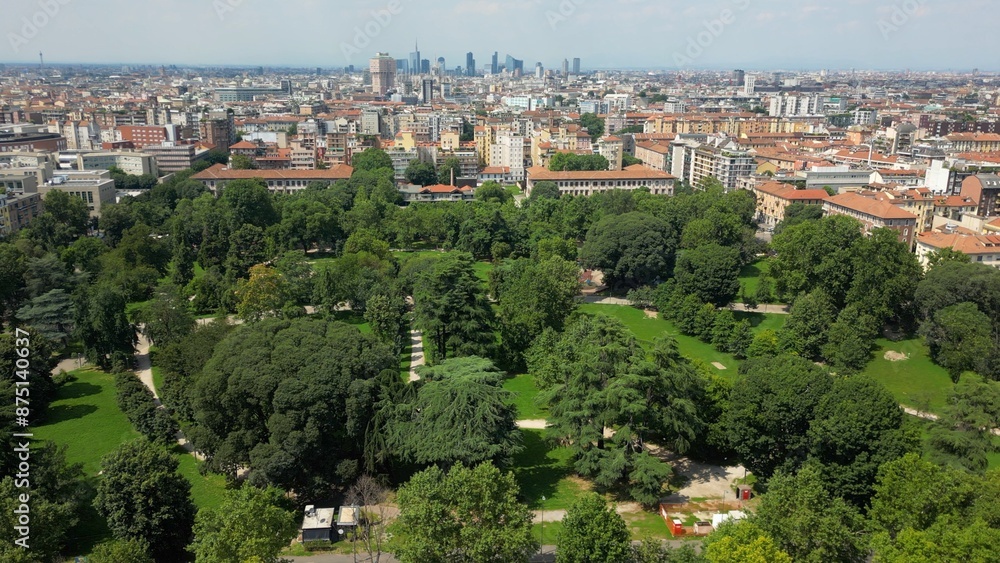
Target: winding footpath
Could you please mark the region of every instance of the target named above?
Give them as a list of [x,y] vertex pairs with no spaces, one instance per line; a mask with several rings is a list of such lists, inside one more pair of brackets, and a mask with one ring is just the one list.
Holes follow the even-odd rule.
[[[154,397],[154,402],[157,408],[165,408],[160,399],[156,390],[153,376],[149,350],[150,344],[147,338],[141,332],[137,332],[138,340],[135,353],[136,375],[140,380],[152,393]],[[197,459],[203,461],[206,459],[204,455],[196,450],[193,445],[189,442],[182,431],[179,429],[175,436],[178,445]]]

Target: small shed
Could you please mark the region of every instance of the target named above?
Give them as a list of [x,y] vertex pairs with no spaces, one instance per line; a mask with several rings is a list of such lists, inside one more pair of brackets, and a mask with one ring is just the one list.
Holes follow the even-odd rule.
[[313,505],[309,505],[305,507],[305,513],[301,528],[302,542],[319,541],[333,541],[332,534],[334,522],[335,509],[331,508],[317,508]]
[[750,500],[752,496],[752,492],[753,488],[749,485],[739,485],[737,488],[737,498],[741,501],[746,501]]
[[684,534],[684,529],[683,522],[677,518],[673,518],[670,522],[670,531],[672,536],[679,536]]
[[358,524],[360,515],[360,508],[357,506],[341,506],[337,517],[336,526],[338,531],[338,535],[345,536],[354,530]]

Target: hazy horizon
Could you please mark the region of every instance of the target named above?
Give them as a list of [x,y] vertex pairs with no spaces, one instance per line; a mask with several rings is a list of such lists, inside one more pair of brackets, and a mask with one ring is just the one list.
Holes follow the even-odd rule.
[[501,66],[508,54],[523,61],[526,74],[540,61],[548,69],[560,69],[564,59],[581,58],[583,70],[722,71],[729,69],[805,71],[862,69],[872,71],[960,72],[975,69],[991,72],[1000,68],[993,55],[1000,47],[1000,38],[993,30],[989,0],[900,0],[893,2],[849,0],[834,3],[788,0],[717,0],[696,3],[677,0],[472,0],[423,3],[412,0],[345,0],[334,4],[317,0],[290,0],[280,4],[255,0],[152,0],[140,3],[115,0],[39,0],[6,7],[0,61],[9,64],[36,64],[40,50],[49,64],[171,65],[204,67],[341,68],[352,64],[361,69],[376,52],[387,52],[396,59],[407,59],[418,40],[422,58],[433,61],[444,55],[449,70],[466,65],[466,52],[473,51],[478,69],[488,68],[493,51],[498,51]]

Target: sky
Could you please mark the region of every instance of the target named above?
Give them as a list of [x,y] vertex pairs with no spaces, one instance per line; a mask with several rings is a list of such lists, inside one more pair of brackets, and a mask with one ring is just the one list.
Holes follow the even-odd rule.
[[377,51],[405,59],[417,40],[423,57],[432,61],[443,55],[449,69],[465,65],[465,52],[473,51],[478,68],[488,65],[494,50],[502,62],[508,53],[523,61],[527,73],[540,61],[546,68],[560,69],[563,59],[581,58],[583,69],[618,68],[656,70],[734,69],[759,70],[877,69],[882,70],[1000,70],[1000,34],[996,33],[996,0],[280,0],[0,0],[0,62],[36,62],[41,50],[49,63],[91,63],[284,66],[336,68],[351,65],[362,68]]

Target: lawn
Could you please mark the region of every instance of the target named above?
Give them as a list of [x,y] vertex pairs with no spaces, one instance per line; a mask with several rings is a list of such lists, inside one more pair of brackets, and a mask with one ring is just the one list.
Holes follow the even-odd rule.
[[548,411],[547,407],[537,404],[535,400],[539,392],[535,384],[534,377],[530,375],[518,375],[506,380],[503,385],[505,389],[515,394],[513,402],[517,409],[517,416],[519,420],[530,419],[545,419],[548,415]]
[[[878,339],[875,354],[875,359],[868,364],[865,373],[879,381],[904,405],[931,412],[938,411],[944,404],[953,386],[950,376],[945,370],[931,361],[928,349],[922,338],[915,338],[896,342],[883,339]],[[908,359],[897,361],[886,360],[885,355],[887,351],[900,352],[907,355]]]
[[164,381],[162,371],[158,366],[152,366],[151,370],[153,378],[153,383],[158,395],[158,397],[161,392],[164,387]]
[[543,508],[541,497],[545,495],[544,509],[567,509],[586,486],[584,481],[574,476],[570,462],[571,452],[567,447],[553,447],[543,439],[541,430],[522,429],[524,449],[515,457],[513,470],[525,502],[533,509]]
[[668,321],[658,318],[650,318],[641,310],[627,306],[592,304],[581,304],[578,310],[591,314],[602,314],[617,318],[627,326],[645,348],[650,348],[655,338],[663,334],[670,334],[677,340],[679,350],[682,355],[690,359],[702,361],[710,366],[715,361],[727,367],[726,371],[716,370],[720,374],[733,377],[740,362],[730,354],[718,351],[710,344],[702,342],[696,338],[683,335]]
[[[34,429],[35,437],[41,441],[50,441],[66,447],[67,462],[82,464],[85,475],[92,485],[98,477],[101,459],[124,442],[140,437],[116,404],[114,379],[111,375],[90,369],[72,371],[77,380],[61,386],[45,417],[44,423]],[[192,484],[192,498],[198,508],[218,506],[226,480],[220,475],[203,476],[199,473],[196,460],[178,448],[179,472]],[[69,550],[78,553],[88,553],[94,546],[110,537],[106,522],[92,507],[88,507],[79,525],[70,531]]]
[[346,323],[355,326],[364,334],[371,334],[371,328],[369,323],[364,319],[363,315],[350,311],[338,311],[333,313],[334,320]]
[[100,470],[100,459],[112,451],[120,444],[139,436],[116,404],[114,380],[113,376],[96,370],[85,369],[72,372],[77,380],[61,386],[46,415],[44,424],[34,429],[35,438],[65,445],[67,461],[71,463],[82,463],[86,476],[95,476]]
[[[754,295],[759,287],[760,279],[768,273],[769,262],[765,259],[760,259],[743,267],[739,275],[739,282],[746,292],[750,295]],[[738,296],[736,301],[741,302]]]

